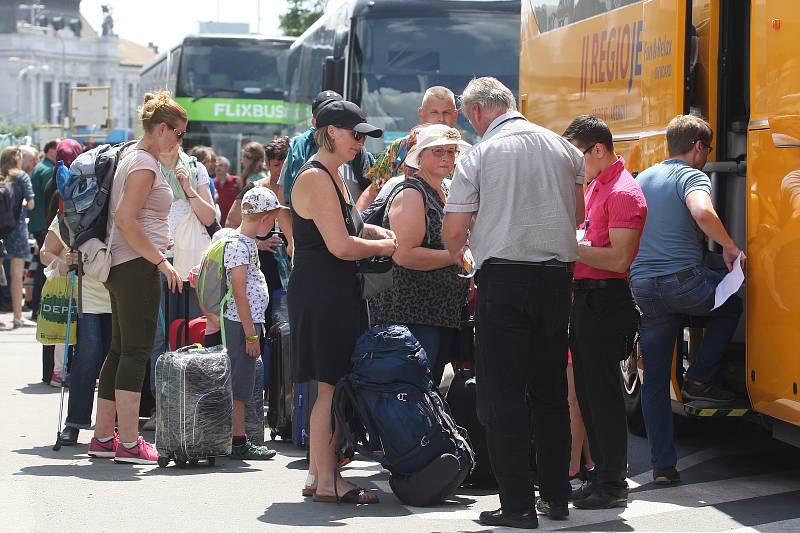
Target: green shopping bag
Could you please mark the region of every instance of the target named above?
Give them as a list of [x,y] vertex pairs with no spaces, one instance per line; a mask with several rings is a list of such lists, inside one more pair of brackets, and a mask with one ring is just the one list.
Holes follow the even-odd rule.
[[77,337],[77,303],[74,297],[76,293],[75,283],[73,279],[72,324],[70,330],[69,342],[66,342],[67,323],[69,300],[70,277],[56,275],[46,280],[43,286],[40,303],[40,307],[38,315],[36,337],[37,341],[45,345],[64,344],[75,345]]

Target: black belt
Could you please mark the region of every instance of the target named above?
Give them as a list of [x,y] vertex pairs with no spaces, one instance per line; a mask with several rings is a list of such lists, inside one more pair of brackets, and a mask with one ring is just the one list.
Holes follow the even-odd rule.
[[629,284],[627,279],[615,278],[609,279],[577,279],[573,281],[573,286],[575,290],[607,289],[608,288],[628,288]]
[[501,259],[492,257],[485,261],[486,264],[496,265],[519,266],[546,267],[557,268],[572,271],[573,263],[562,262],[556,259],[552,259],[540,262],[535,262],[516,260]]

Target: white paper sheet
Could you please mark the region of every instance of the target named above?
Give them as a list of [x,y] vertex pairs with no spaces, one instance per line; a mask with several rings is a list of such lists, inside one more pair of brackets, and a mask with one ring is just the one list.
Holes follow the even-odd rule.
[[725,303],[729,297],[736,293],[741,286],[744,280],[744,273],[740,262],[745,258],[744,253],[740,252],[733,265],[732,271],[723,278],[716,288],[715,295],[715,304],[712,310],[716,309]]

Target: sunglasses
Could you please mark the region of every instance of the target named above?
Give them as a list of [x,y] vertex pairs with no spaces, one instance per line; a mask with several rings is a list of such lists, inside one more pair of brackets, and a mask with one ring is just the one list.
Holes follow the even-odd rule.
[[587,149],[583,150],[583,154],[584,156],[591,152],[593,150],[597,143],[592,143]]
[[346,128],[342,126],[337,126],[334,126],[340,129],[344,129],[350,131],[353,138],[358,142],[365,140],[366,136],[366,134],[353,130],[350,128]]
[[175,134],[178,140],[182,139],[186,133],[185,129],[183,132],[182,132],[176,128],[168,124],[167,125]]

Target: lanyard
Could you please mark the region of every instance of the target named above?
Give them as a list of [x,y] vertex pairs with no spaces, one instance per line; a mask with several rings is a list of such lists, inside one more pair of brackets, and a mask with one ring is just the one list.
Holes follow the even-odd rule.
[[591,183],[587,192],[588,198],[585,204],[585,219],[582,227],[585,231],[589,229],[590,223],[589,215],[596,196],[597,190],[597,178]]

